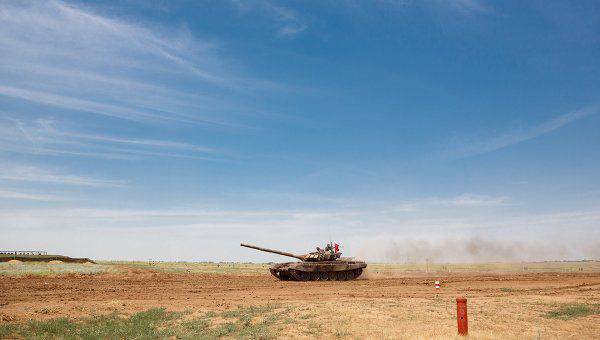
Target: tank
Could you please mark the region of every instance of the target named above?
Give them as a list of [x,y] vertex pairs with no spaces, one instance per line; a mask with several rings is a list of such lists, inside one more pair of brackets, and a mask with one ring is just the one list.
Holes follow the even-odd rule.
[[364,261],[356,261],[350,258],[342,258],[337,246],[331,243],[327,245],[325,249],[317,248],[316,252],[300,255],[290,253],[256,246],[242,243],[241,246],[267,252],[295,258],[302,262],[293,262],[281,263],[272,265],[269,269],[272,275],[283,281],[342,281],[357,279],[367,265]]

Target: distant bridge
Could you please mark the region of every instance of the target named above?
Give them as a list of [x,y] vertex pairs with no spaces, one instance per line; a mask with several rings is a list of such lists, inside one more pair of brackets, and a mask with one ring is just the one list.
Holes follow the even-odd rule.
[[0,254],[17,255],[47,255],[47,252],[45,251],[29,250],[0,250]]

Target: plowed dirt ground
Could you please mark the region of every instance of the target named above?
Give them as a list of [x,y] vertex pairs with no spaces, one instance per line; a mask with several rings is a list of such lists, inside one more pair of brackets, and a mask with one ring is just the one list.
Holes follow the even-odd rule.
[[[0,323],[17,323],[32,319],[46,319],[64,316],[75,319],[97,314],[120,313],[126,315],[156,307],[198,315],[209,312],[213,315],[242,306],[261,306],[270,305],[286,309],[286,322],[281,323],[276,334],[281,337],[295,337],[408,338],[454,337],[456,333],[456,297],[462,296],[468,299],[469,324],[470,334],[483,338],[543,338],[547,337],[572,338],[600,338],[600,315],[594,313],[564,320],[549,317],[548,313],[562,306],[577,304],[595,307],[600,304],[600,273],[479,274],[475,273],[421,275],[417,277],[362,279],[345,282],[282,282],[269,275],[240,275],[189,273],[170,273],[121,265],[120,271],[86,275],[76,274],[47,277],[0,277]],[[443,287],[435,290],[433,282],[440,278]]]

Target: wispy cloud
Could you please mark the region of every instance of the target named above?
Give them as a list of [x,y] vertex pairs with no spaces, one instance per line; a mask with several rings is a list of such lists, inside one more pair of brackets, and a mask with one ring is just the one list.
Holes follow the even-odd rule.
[[[107,257],[101,243],[119,243],[125,234],[136,238],[139,250],[130,252],[128,246],[116,247],[113,256],[117,258],[179,258],[183,256],[212,256],[216,259],[239,261],[266,255],[238,251],[239,240],[296,251],[306,251],[331,236],[350,251],[346,255],[357,255],[369,261],[399,261],[388,254],[391,241],[397,241],[396,254],[404,256],[410,253],[411,259],[420,261],[426,258],[441,260],[465,260],[465,255],[480,254],[471,248],[485,243],[461,242],[483,231],[488,239],[494,239],[495,235],[502,235],[499,252],[487,253],[492,258],[478,259],[471,256],[469,260],[499,260],[491,255],[504,255],[504,246],[522,240],[536,240],[535,244],[551,250],[547,252],[527,252],[527,260],[582,258],[591,255],[582,246],[595,243],[600,215],[597,210],[565,211],[558,213],[531,213],[493,214],[454,207],[454,214],[432,210],[427,214],[408,216],[402,212],[390,215],[375,211],[297,210],[221,210],[189,209],[116,209],[105,208],[35,209],[0,209],[0,230],[9,240],[35,231],[36,235],[44,235],[44,247],[49,247],[47,241],[78,231],[86,230],[80,235],[90,235],[85,253],[89,256]],[[441,245],[468,244],[469,248],[452,251],[453,257],[440,252]],[[153,249],[176,244],[176,250],[170,254],[157,254]],[[189,248],[200,243],[212,250],[206,253],[188,252]],[[76,245],[57,242],[64,249],[71,249]],[[556,245],[568,244],[566,251],[562,248],[551,249]],[[582,233],[564,233],[565,230],[578,230]],[[284,231],[287,237],[272,237]],[[522,260],[523,254],[515,254],[515,259]],[[152,230],[150,238],[141,236],[149,234],[147,230]],[[539,239],[540,233],[544,233],[544,240]],[[587,235],[583,239],[576,235]]]
[[61,197],[52,195],[36,194],[20,192],[5,190],[0,189],[0,199],[17,200],[36,201],[51,202],[64,201],[65,199]]
[[[211,44],[192,39],[188,32],[173,32],[174,35],[168,36],[166,32],[153,31],[141,25],[101,16],[83,8],[57,1],[12,3],[5,2],[0,19],[4,25],[0,41],[15,48],[12,52],[36,60],[46,57],[55,58],[67,58],[81,66],[98,63],[105,64],[104,58],[118,56],[119,58],[110,60],[110,62],[143,69],[164,71],[169,65],[163,62],[167,60],[179,65],[206,81],[221,84],[229,81],[226,75],[215,73],[216,64],[201,63],[199,59],[215,61],[215,56],[211,54]],[[69,53],[75,49],[79,53]],[[64,62],[60,65],[68,64]]]
[[491,6],[487,1],[481,0],[437,0],[433,2],[464,15],[478,14],[485,13],[489,13],[493,12],[493,8]]
[[247,11],[250,9],[257,10],[269,17],[277,23],[277,35],[280,37],[292,37],[301,33],[307,29],[308,25],[302,17],[295,11],[280,4],[276,4],[271,1],[232,1],[240,11]]
[[183,28],[174,29],[105,17],[85,6],[52,1],[0,2],[0,48],[3,52],[0,74],[3,80],[0,95],[66,110],[64,116],[84,113],[139,122],[171,121],[180,123],[213,124],[228,127],[235,127],[247,125],[239,121],[245,112],[255,110],[244,104],[243,96],[237,96],[238,105],[231,98],[231,93],[272,90],[281,86],[270,81],[242,76],[231,71],[240,67],[222,57],[217,42],[197,39]]
[[[430,9],[435,10],[442,11],[465,16],[494,13],[495,9],[492,2],[485,0],[436,0],[424,1],[396,0],[379,0],[377,2],[383,5],[396,10],[404,9],[410,6],[419,5],[423,5],[430,6]],[[357,1],[356,3],[360,4],[363,2]]]
[[177,149],[186,151],[206,153],[218,153],[215,149],[182,142],[164,140],[142,139],[124,138],[104,135],[79,133],[55,131],[57,136],[63,136],[69,138],[83,140],[88,140],[100,142],[121,144],[137,146],[150,147],[169,149]]
[[179,141],[126,137],[85,132],[80,129],[69,129],[63,125],[58,125],[55,121],[47,119],[39,119],[34,122],[8,118],[0,121],[0,150],[11,152],[34,154],[84,156],[101,158],[118,159],[144,158],[153,156],[198,159],[214,159],[223,155],[220,151],[212,148]]
[[573,122],[591,115],[598,113],[600,107],[596,105],[570,112],[560,116],[555,117],[542,123],[528,128],[515,130],[500,135],[474,140],[462,141],[458,143],[449,143],[449,147],[447,154],[454,157],[465,157],[492,152],[501,149],[529,140],[533,139],[556,130]]
[[418,199],[401,203],[394,208],[394,210],[403,211],[413,211],[436,208],[468,208],[491,207],[496,207],[505,205],[509,203],[510,199],[505,196],[498,196],[478,195],[466,193],[455,197],[445,198],[434,197],[430,198]]
[[81,176],[66,174],[62,174],[54,170],[46,169],[35,166],[27,165],[14,164],[10,166],[4,164],[0,166],[0,180],[27,182],[47,183],[65,185],[96,187],[122,187],[126,185],[126,181],[114,180],[98,179],[85,176]]
[[[466,194],[450,198],[427,198],[403,203],[412,209],[398,209],[399,205],[392,202],[379,202],[361,208],[331,205],[306,209],[242,209],[174,208],[146,209],[125,209],[74,207],[59,210],[49,209],[36,209],[36,214],[48,217],[48,221],[69,216],[73,218],[73,227],[80,224],[91,225],[97,222],[110,224],[127,222],[132,227],[150,227],[185,226],[197,228],[222,225],[245,229],[267,224],[272,228],[290,228],[294,227],[313,229],[323,228],[337,230],[367,230],[367,226],[379,231],[402,226],[409,229],[424,227],[445,227],[459,229],[485,227],[488,223],[479,226],[481,216],[494,210],[472,209],[480,207],[497,207],[505,205],[509,198]],[[0,218],[4,217],[8,220],[15,216],[20,216],[23,212],[0,210]],[[549,215],[548,223],[559,220],[573,219],[576,215]],[[93,223],[84,223],[78,220],[97,221]],[[598,217],[596,213],[594,220]]]
[[279,29],[278,34],[280,36],[291,36],[296,35],[302,32],[308,28],[308,25],[300,19],[297,13],[288,8],[277,6],[273,4],[269,3],[265,3],[265,7],[274,14],[277,20],[282,23],[282,27]]
[[483,195],[463,194],[447,200],[436,200],[437,203],[450,206],[469,207],[498,206],[506,204],[510,200],[505,196],[489,196]]
[[175,118],[157,115],[121,106],[114,105],[86,100],[39,91],[35,91],[19,88],[7,86],[0,86],[0,95],[8,96],[42,104],[54,106],[71,110],[87,112],[106,116],[138,121],[165,119],[179,120]]
[[466,193],[461,195],[450,198],[442,199],[444,198],[438,198],[426,199],[424,202],[429,204],[446,206],[453,207],[483,207],[500,206],[505,205],[509,202],[509,198],[505,196],[498,196],[478,195]]

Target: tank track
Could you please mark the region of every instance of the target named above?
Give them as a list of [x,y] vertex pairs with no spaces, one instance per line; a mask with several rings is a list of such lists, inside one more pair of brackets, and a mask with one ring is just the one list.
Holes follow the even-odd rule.
[[269,269],[272,275],[283,281],[344,281],[353,280],[359,277],[362,273],[362,267],[357,269],[354,269],[342,271],[310,271],[312,272],[301,271],[294,269]]

